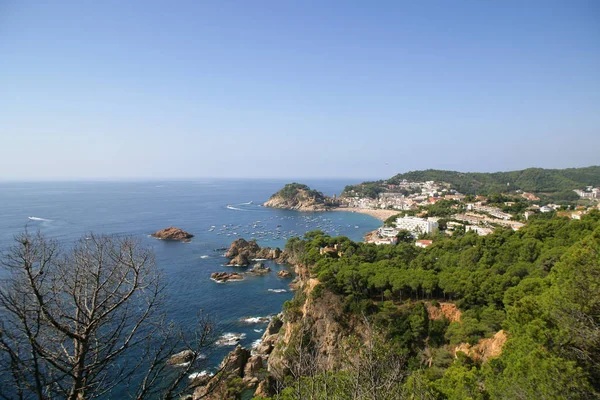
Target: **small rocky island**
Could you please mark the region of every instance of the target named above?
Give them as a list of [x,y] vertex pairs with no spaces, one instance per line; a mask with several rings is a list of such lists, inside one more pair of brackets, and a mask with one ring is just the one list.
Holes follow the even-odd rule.
[[186,242],[190,240],[190,239],[195,236],[178,228],[174,227],[170,227],[163,229],[151,234],[151,236],[161,240],[182,241]]
[[242,275],[236,272],[230,272],[232,273],[224,272],[215,272],[211,274],[211,279],[219,283],[223,283],[234,280],[243,280],[243,279]]
[[258,275],[263,275],[267,274],[271,272],[271,268],[267,267],[262,263],[258,262],[249,270],[248,271],[249,274]]
[[248,241],[242,238],[239,238],[234,241],[225,255],[226,258],[230,259],[228,266],[235,266],[244,267],[249,265],[254,260],[261,259],[272,260],[278,263],[285,263],[287,260],[287,254],[280,249],[267,247],[261,248],[254,240]]
[[326,196],[321,192],[311,189],[307,185],[296,183],[291,183],[286,185],[281,190],[271,196],[269,200],[262,205],[267,207],[303,211],[326,211],[337,206],[337,199]]
[[[267,247],[261,248],[254,240],[248,241],[242,238],[238,238],[233,242],[225,255],[230,261],[224,265],[238,267],[246,267],[255,262],[252,268],[248,269],[246,274],[253,275],[265,275],[273,271],[259,260],[271,260],[279,264],[287,263],[289,257],[287,253],[278,248],[273,248]],[[236,272],[215,272],[211,274],[211,279],[219,283],[244,279],[243,274]],[[292,274],[287,271],[279,271],[278,276],[284,278],[289,278]]]

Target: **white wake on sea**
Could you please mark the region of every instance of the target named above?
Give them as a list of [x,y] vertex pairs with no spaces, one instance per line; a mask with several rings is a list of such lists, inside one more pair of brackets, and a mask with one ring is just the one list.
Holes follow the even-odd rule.
[[28,219],[31,220],[36,221],[40,221],[51,222],[52,220],[39,217],[31,216],[29,216]]

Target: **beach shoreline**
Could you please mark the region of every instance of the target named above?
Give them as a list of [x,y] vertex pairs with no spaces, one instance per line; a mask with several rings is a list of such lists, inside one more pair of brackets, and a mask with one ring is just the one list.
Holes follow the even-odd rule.
[[365,214],[373,217],[383,221],[392,216],[397,215],[402,212],[397,210],[379,209],[353,208],[344,208],[336,207],[338,208],[333,208],[327,211],[344,212],[351,212]]

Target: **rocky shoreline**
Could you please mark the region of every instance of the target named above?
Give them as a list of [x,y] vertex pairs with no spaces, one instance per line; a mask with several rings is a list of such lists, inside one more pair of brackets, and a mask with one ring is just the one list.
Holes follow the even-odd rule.
[[[247,317],[241,322],[250,323],[268,323],[260,340],[250,350],[239,345],[225,356],[218,368],[220,372],[214,376],[207,373],[194,377],[190,386],[195,391],[188,399],[206,399],[213,400],[229,398],[227,392],[227,383],[239,377],[245,389],[254,391],[254,396],[268,397],[271,393],[272,378],[268,377],[268,359],[278,339],[278,334],[283,325],[283,313],[276,316],[262,317]],[[254,241],[248,241],[240,237],[233,242],[225,254],[230,261],[224,265],[238,267],[244,267],[249,266],[251,262],[258,261],[244,274],[263,275],[272,272],[270,268],[258,260],[269,260],[282,265],[290,260],[288,254],[278,248],[261,247]],[[244,280],[243,273],[223,271],[211,273],[211,279],[219,283]],[[182,352],[172,356],[169,361],[169,365],[180,365],[190,358],[190,354]],[[292,278],[292,272],[282,269],[276,272],[279,278]],[[223,336],[219,341],[224,343],[231,338]]]

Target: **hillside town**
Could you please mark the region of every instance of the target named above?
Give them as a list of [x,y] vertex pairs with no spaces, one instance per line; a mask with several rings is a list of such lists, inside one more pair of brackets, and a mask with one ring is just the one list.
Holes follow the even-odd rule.
[[383,226],[371,233],[364,239],[368,242],[378,244],[397,244],[400,232],[407,231],[415,240],[415,246],[426,247],[432,244],[432,240],[425,240],[439,233],[451,235],[458,231],[473,232],[481,236],[487,235],[499,228],[518,230],[524,226],[528,220],[542,214],[555,213],[559,216],[579,219],[592,208],[600,208],[600,189],[590,186],[572,191],[581,199],[573,204],[542,203],[540,197],[533,193],[518,191],[507,194],[484,196],[465,195],[455,190],[447,183],[430,181],[420,182],[411,182],[404,180],[396,184],[380,183],[375,192],[371,186],[367,191],[362,184],[345,191],[338,200],[341,207],[349,209],[376,209],[397,210],[398,214],[387,220]]

